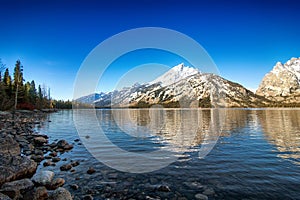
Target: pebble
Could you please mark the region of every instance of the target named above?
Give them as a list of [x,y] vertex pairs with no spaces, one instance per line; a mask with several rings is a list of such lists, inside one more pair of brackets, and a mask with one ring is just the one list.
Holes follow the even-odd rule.
[[166,185],[160,185],[157,189],[158,191],[165,192],[170,192],[171,191],[169,187]]
[[72,167],[72,165],[70,164],[64,164],[66,165],[62,165],[60,168],[61,171],[69,171]]
[[87,174],[92,174],[96,172],[96,170],[92,167],[91,167],[87,170]]
[[53,159],[52,157],[52,162],[58,162],[62,159],[58,157],[54,157]]
[[80,187],[76,184],[73,184],[69,186],[74,190],[78,190],[79,188]]

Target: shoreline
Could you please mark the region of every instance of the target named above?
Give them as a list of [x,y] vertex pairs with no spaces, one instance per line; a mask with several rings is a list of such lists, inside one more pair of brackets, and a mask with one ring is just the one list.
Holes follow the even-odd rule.
[[[35,127],[45,121],[47,113],[54,112],[51,110],[46,110],[38,111],[27,111],[21,110],[13,112],[8,111],[0,112],[0,195],[0,199],[22,199],[26,200],[39,199],[73,199],[71,193],[63,187],[65,180],[61,177],[56,177],[54,172],[38,168],[42,161],[47,160],[43,164],[44,166],[56,165],[55,163],[60,161],[59,156],[65,152],[72,149],[73,145],[64,140],[62,140],[49,144],[47,136],[34,131]],[[75,166],[79,165],[79,163],[70,163]]]

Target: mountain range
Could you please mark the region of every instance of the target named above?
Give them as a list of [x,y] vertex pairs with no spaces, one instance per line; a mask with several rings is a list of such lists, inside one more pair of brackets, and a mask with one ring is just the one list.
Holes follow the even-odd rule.
[[225,79],[218,75],[207,73],[203,73],[192,67],[186,66],[182,63],[172,68],[164,74],[150,82],[142,84],[137,83],[132,86],[106,93],[97,93],[82,97],[75,100],[76,102],[90,105],[101,108],[108,107],[134,107],[139,108],[150,107],[156,105],[160,105],[164,107],[201,107],[205,108],[216,107],[259,107],[282,106],[300,106],[300,58],[292,58],[284,64],[278,62],[273,68],[263,79],[256,93],[254,93],[237,83]]

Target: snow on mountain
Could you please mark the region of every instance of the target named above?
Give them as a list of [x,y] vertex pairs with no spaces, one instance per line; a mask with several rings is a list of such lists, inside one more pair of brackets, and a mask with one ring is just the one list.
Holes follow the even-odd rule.
[[120,90],[116,90],[108,93],[103,93],[93,102],[96,107],[149,107],[156,104],[159,104],[165,107],[236,107],[252,107],[263,106],[267,104],[269,100],[256,95],[239,84],[227,80],[217,75],[205,73],[200,73],[197,69],[179,64],[168,71],[164,74],[153,81],[145,84],[135,84],[130,87],[126,87]]
[[265,75],[256,93],[259,95],[263,96],[272,100],[281,101],[287,103],[300,102],[300,58],[292,58],[284,64],[277,62],[273,69],[269,73]]
[[189,76],[194,75],[200,73],[199,70],[196,69],[188,66],[185,66],[184,63],[178,64],[180,65],[175,66],[168,71],[164,74],[156,79],[148,83],[151,85],[152,84],[159,83],[164,87],[175,83]]

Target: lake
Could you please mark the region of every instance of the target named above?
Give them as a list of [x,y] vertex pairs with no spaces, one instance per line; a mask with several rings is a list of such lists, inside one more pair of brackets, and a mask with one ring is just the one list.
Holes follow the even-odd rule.
[[[73,143],[75,147],[72,151],[62,154],[61,158],[67,159],[45,169],[53,170],[57,175],[66,179],[66,188],[70,189],[70,185],[76,183],[80,188],[73,192],[76,199],[80,199],[85,194],[92,194],[95,199],[152,199],[193,199],[200,198],[202,193],[210,199],[300,199],[300,109],[158,109],[127,109],[79,110],[63,110],[56,113],[49,114],[48,119],[36,130],[49,136],[50,142],[59,139],[64,139]],[[75,172],[63,172],[59,170],[60,166],[69,162],[77,159],[80,163]],[[89,167],[93,167],[97,172],[89,176],[86,172]],[[81,142],[72,142],[80,138]]]

